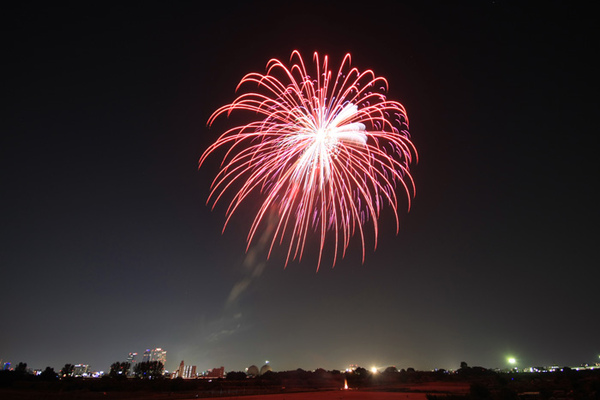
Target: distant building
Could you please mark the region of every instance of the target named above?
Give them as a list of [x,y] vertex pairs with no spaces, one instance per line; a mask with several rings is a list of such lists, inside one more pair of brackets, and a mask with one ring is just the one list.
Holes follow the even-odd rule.
[[162,362],[163,366],[166,366],[166,357],[167,351],[162,349],[163,348],[157,348],[150,350],[151,349],[146,349],[143,355],[142,361],[144,362],[153,361],[158,361]]
[[193,379],[197,378],[196,367],[195,365],[188,365],[184,367],[183,378],[188,379]]
[[183,360],[182,360],[178,368],[171,374],[171,378],[183,378],[184,369],[185,365]]
[[129,362],[132,366],[133,367],[134,363],[135,364],[138,353],[130,352],[127,357],[126,361]]
[[72,376],[75,377],[85,377],[89,376],[90,370],[90,369],[89,365],[82,364],[78,364],[74,366]]
[[153,349],[151,353],[151,357],[150,361],[158,361],[162,362],[163,366],[166,366],[166,357],[167,351],[160,348],[155,348],[157,349]]
[[136,360],[138,353],[134,352],[130,352],[127,357],[126,361],[130,364],[130,367],[128,372],[128,376],[132,376],[134,375],[134,371]]
[[257,366],[255,365],[250,365],[252,366],[248,367],[246,371],[249,376],[253,377],[257,377],[259,374],[259,370]]
[[267,363],[268,364],[263,365],[260,370],[260,375],[262,375],[266,373],[267,372],[272,371],[272,367]]
[[206,378],[210,378],[215,379],[224,378],[225,376],[224,368],[223,366],[219,368],[214,368],[208,371],[207,375],[206,373]]
[[193,379],[197,378],[196,370],[196,366],[194,365],[185,365],[183,360],[182,360],[177,370],[174,371],[171,375],[172,379],[179,378],[189,379]]
[[142,358],[142,362],[146,362],[150,361],[151,354],[151,350],[150,349],[146,349],[144,353]]

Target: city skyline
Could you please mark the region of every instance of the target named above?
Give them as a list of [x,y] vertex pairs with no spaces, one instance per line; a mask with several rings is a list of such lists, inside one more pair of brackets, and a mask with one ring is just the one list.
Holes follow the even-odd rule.
[[[599,196],[597,192],[595,24],[588,5],[557,2],[533,3],[492,0],[449,3],[444,1],[363,3],[258,1],[208,5],[201,2],[85,3],[52,4],[14,3],[3,7],[5,42],[1,158],[0,278],[4,303],[0,310],[0,359],[42,368],[70,363],[107,367],[136,351],[140,360],[145,349],[168,349],[167,369],[174,370],[183,359],[201,370],[223,366],[234,372],[268,359],[276,370],[392,365],[420,370],[457,369],[461,362],[491,368],[508,367],[507,356],[524,365],[577,365],[597,359],[599,352],[597,306]],[[244,115],[232,115],[207,126],[211,113],[237,98],[236,86],[248,72],[264,73],[269,59],[288,60],[296,49],[312,67],[312,53],[327,54],[336,67],[349,52],[353,67],[386,78],[389,98],[406,106],[410,136],[420,159],[410,166],[416,189],[410,208],[398,188],[399,231],[392,208],[384,206],[379,217],[377,249],[371,224],[366,228],[364,263],[359,235],[352,238],[344,258],[318,268],[318,235],[309,235],[303,260],[286,263],[286,248],[276,245],[269,259],[260,239],[247,249],[247,236],[263,198],[248,198],[223,231],[229,197],[213,209],[207,201],[221,158],[210,159],[198,169],[199,158],[227,129],[244,122]]]
[[[180,376],[191,379],[192,372],[199,375],[208,373],[215,370],[222,370],[218,375],[223,375],[228,372],[244,372],[249,375],[262,375],[267,369],[276,372],[281,372],[299,369],[293,368],[286,370],[274,370],[269,360],[249,365],[241,369],[228,369],[223,367],[198,368],[196,361],[187,361],[183,359],[179,361],[172,360],[170,364],[165,363],[167,351],[160,348],[146,349],[141,360],[136,360],[132,355],[137,353],[130,352],[124,360],[115,360],[115,362],[128,362],[132,370],[137,362],[149,362],[158,361],[162,363],[165,368],[165,373],[175,377]],[[600,355],[588,357],[591,358],[574,365],[569,365],[558,363],[547,364],[537,363],[524,364],[523,360],[518,358],[513,354],[508,354],[502,362],[502,367],[493,367],[481,365],[474,365],[463,360],[454,368],[441,368],[435,367],[423,371],[429,371],[446,370],[451,372],[456,371],[465,366],[489,369],[489,370],[504,371],[517,370],[523,372],[536,372],[561,370],[565,368],[577,369],[600,369]],[[312,367],[305,370],[312,371],[319,369],[347,371],[361,367],[373,372],[380,372],[390,367],[400,370],[416,369],[411,366],[400,366],[395,364],[387,365],[371,365],[349,364],[335,368]],[[76,371],[83,368],[88,373],[92,373],[92,365],[80,363],[75,365],[74,376],[79,376]],[[18,363],[0,359],[1,369],[13,369]],[[108,373],[110,366],[106,368],[93,368],[94,372]],[[28,365],[27,369],[41,371],[44,367]],[[167,368],[168,365],[177,365],[173,368]],[[45,367],[58,368],[51,365]],[[256,372],[250,372],[254,368]]]

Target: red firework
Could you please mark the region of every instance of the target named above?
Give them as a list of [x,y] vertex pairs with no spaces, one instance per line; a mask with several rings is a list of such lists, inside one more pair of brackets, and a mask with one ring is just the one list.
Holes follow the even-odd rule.
[[252,84],[256,90],[242,93],[231,103],[216,110],[207,121],[209,126],[221,115],[237,111],[250,111],[252,122],[229,129],[203,153],[199,161],[200,167],[210,154],[221,148],[226,148],[220,171],[213,181],[208,201],[214,205],[229,191],[234,192],[226,213],[225,228],[234,213],[251,193],[260,193],[262,200],[247,237],[249,247],[261,226],[267,223],[268,210],[275,210],[276,216],[268,256],[276,243],[288,243],[286,262],[303,256],[309,234],[317,234],[320,242],[317,271],[321,263],[326,237],[333,236],[333,266],[340,253],[343,258],[353,236],[359,233],[364,263],[365,251],[365,226],[370,220],[374,233],[374,248],[377,244],[379,212],[386,203],[391,207],[399,230],[397,186],[401,186],[408,199],[408,208],[414,192],[414,184],[408,167],[417,154],[408,134],[408,118],[403,104],[386,99],[387,81],[368,70],[362,72],[352,67],[350,54],[346,54],[337,72],[331,72],[327,55],[321,62],[318,53],[314,54],[315,75],[311,77],[299,52],[293,51],[289,68],[276,58],[267,63],[266,74],[250,73],[243,77],[235,91]]

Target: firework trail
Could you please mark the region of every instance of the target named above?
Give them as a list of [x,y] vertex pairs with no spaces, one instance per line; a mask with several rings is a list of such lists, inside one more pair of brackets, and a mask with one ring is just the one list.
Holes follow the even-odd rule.
[[[224,230],[235,212],[251,193],[259,193],[262,202],[250,228],[247,239],[248,248],[260,229],[268,229],[271,234],[268,257],[276,243],[287,244],[286,266],[290,260],[301,260],[310,234],[316,234],[319,239],[318,270],[321,263],[327,236],[333,239],[333,266],[339,256],[343,257],[354,234],[360,235],[363,263],[365,256],[365,226],[372,224],[376,249],[380,211],[385,204],[391,206],[399,230],[397,186],[407,195],[409,208],[415,185],[408,168],[417,153],[408,134],[408,117],[402,104],[386,99],[387,81],[368,70],[362,72],[351,66],[351,55],[347,54],[336,72],[331,71],[327,55],[320,60],[318,53],[314,53],[314,76],[310,75],[299,52],[293,51],[289,68],[276,58],[267,63],[266,74],[250,73],[243,77],[237,88],[253,86],[256,90],[242,93],[231,103],[216,110],[208,120],[209,127],[222,114],[229,116],[233,111],[247,111],[252,118],[251,122],[227,130],[200,156],[199,167],[218,149],[225,148],[220,171],[213,181],[207,203],[215,204],[224,198],[225,191],[234,195],[227,209]],[[275,224],[268,222],[273,212],[277,216]]]

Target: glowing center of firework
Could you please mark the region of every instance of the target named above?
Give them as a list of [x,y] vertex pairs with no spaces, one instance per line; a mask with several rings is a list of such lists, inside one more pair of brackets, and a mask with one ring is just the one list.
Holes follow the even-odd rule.
[[359,145],[362,147],[366,146],[367,138],[366,134],[364,132],[366,128],[364,124],[357,122],[344,123],[358,114],[358,108],[356,105],[349,103],[328,123],[327,122],[326,127],[330,127],[326,131],[331,138],[336,141],[343,141]]
[[[296,171],[297,171],[296,178],[302,180],[306,173],[319,171],[319,188],[322,189],[325,182],[329,180],[331,172],[331,158],[336,155],[337,146],[343,143],[349,145],[354,146],[365,147],[367,144],[366,126],[359,122],[346,122],[358,113],[358,109],[356,105],[348,104],[330,120],[325,117],[322,124],[314,128],[308,134],[312,143],[306,149],[299,160]],[[314,184],[314,178],[304,179],[307,186]],[[318,113],[324,113],[325,111],[321,109]]]

